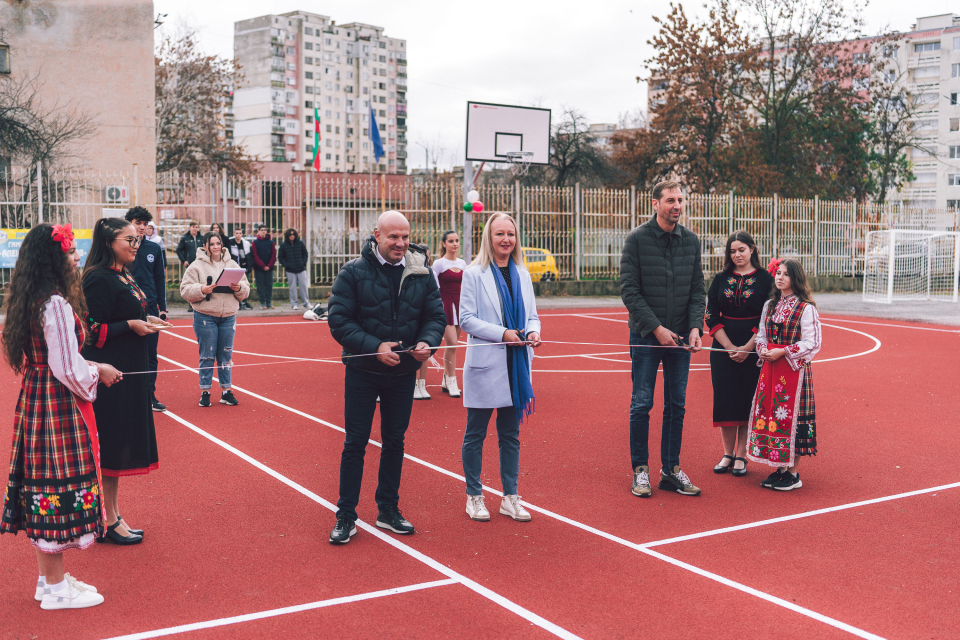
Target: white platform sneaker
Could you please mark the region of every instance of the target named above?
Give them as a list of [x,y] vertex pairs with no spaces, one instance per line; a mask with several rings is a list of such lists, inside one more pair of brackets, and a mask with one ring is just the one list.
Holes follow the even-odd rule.
[[517,521],[526,522],[531,520],[531,514],[522,506],[519,495],[504,495],[500,508],[500,514],[508,516]]
[[[91,585],[85,583],[76,579],[68,573],[64,573],[64,577],[67,581],[75,584],[80,589],[97,593],[97,589]],[[44,595],[51,592],[45,581],[42,585],[39,581],[35,593],[35,600],[39,602],[42,601]]]
[[471,519],[479,521],[490,521],[490,514],[484,503],[484,499],[482,495],[472,496],[474,495],[467,495],[466,512]]
[[79,581],[67,578],[65,588],[58,591],[46,589],[41,600],[41,608],[45,610],[74,609],[96,606],[104,602],[104,597],[95,591],[81,587]]
[[452,397],[456,398],[462,396],[457,382],[456,376],[449,376],[444,373],[441,387],[443,391],[447,393]]
[[418,400],[430,399],[431,397],[427,391],[426,387],[426,383],[425,379],[417,378],[415,388],[414,390],[413,399]]

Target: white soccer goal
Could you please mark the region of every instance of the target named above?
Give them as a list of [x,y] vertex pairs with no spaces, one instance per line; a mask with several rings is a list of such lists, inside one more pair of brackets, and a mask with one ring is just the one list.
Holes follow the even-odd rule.
[[870,302],[889,303],[908,300],[936,300],[957,302],[960,282],[960,233],[950,232],[902,230],[871,231],[867,236],[864,258],[863,300]]

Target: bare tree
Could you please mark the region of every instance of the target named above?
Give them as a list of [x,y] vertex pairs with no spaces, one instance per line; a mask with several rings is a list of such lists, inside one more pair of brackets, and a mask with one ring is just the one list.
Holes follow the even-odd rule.
[[604,152],[597,144],[597,139],[589,130],[589,126],[584,115],[573,108],[564,107],[559,121],[551,135],[550,154],[550,162],[547,174],[556,187],[571,186],[578,181],[587,186],[599,186],[611,180],[614,175],[614,169],[609,159]]
[[156,108],[157,172],[176,170],[189,173],[214,172],[226,168],[231,174],[243,176],[251,174],[256,168],[256,159],[239,147],[232,146],[225,136],[224,109],[230,87],[238,86],[242,79],[239,64],[234,60],[205,55],[200,51],[195,30],[182,24],[176,32],[162,37],[156,52]]

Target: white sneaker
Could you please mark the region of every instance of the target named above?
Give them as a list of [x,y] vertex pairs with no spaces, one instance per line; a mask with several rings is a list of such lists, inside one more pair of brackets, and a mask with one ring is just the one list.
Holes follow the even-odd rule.
[[425,379],[421,379],[417,378],[415,388],[414,390],[413,399],[418,400],[430,399],[431,397],[427,391],[426,387],[426,383]]
[[[97,589],[91,585],[82,582],[72,577],[69,573],[65,573],[64,576],[67,581],[73,583],[80,589],[90,591],[97,593]],[[35,601],[42,601],[43,596],[51,591],[45,582],[43,586],[38,582],[35,593]]]
[[468,494],[466,505],[466,512],[471,519],[479,521],[490,521],[490,512],[485,508],[484,499],[482,495],[473,496]]
[[444,373],[442,387],[445,392],[449,393],[450,397],[456,398],[461,396],[461,393],[458,387],[456,376],[448,376]]
[[295,304],[292,306],[292,310],[299,310],[299,305],[297,304]]
[[77,580],[67,579],[66,588],[56,592],[45,592],[41,600],[41,609],[47,610],[88,608],[104,603],[104,597],[99,593],[80,588]]
[[522,506],[519,495],[505,495],[500,506],[500,514],[508,516],[517,521],[526,522],[531,520],[531,514]]

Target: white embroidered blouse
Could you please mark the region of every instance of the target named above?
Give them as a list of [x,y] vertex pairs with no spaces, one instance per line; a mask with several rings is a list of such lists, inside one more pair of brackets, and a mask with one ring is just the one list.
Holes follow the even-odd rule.
[[84,400],[92,402],[96,399],[99,374],[97,365],[87,361],[80,355],[75,330],[74,313],[69,303],[60,295],[53,295],[45,304],[43,316],[43,329],[48,355],[48,365],[52,374],[75,395]]
[[[821,325],[816,307],[808,303],[802,312],[800,321],[801,337],[799,341],[785,348],[785,357],[793,370],[797,370],[812,361],[821,348]],[[799,301],[795,295],[781,297],[773,313],[773,322],[780,323],[784,321]],[[755,342],[758,354],[762,348],[767,348],[768,343],[765,326],[770,300],[764,304]],[[762,366],[762,361],[758,361],[758,366]]]

